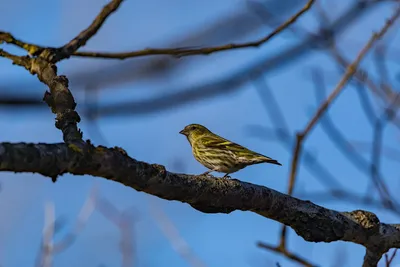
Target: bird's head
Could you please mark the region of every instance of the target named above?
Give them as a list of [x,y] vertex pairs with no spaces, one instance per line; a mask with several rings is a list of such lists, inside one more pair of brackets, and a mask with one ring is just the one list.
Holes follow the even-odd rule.
[[192,124],[185,126],[185,128],[178,133],[185,135],[189,140],[189,141],[197,139],[199,137],[204,135],[205,134],[210,133],[210,131],[205,127],[199,124]]

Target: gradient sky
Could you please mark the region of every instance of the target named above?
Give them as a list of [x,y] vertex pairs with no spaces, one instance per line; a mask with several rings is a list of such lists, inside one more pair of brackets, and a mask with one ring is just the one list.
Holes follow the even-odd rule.
[[[136,267],[171,266],[178,267],[189,266],[175,251],[156,223],[151,211],[154,206],[161,207],[199,258],[209,267],[273,266],[278,261],[282,267],[293,267],[298,265],[280,256],[255,247],[258,240],[277,245],[281,224],[249,212],[234,212],[230,214],[203,214],[180,202],[163,200],[104,179],[87,176],[64,175],[55,184],[39,175],[0,173],[1,190],[0,201],[0,265],[9,267],[18,266],[33,266],[43,230],[45,202],[51,201],[55,204],[56,215],[67,219],[66,230],[60,232],[56,239],[62,237],[72,226],[91,188],[96,184],[101,194],[120,210],[127,209],[133,212],[135,219],[133,239],[136,247]],[[260,165],[247,168],[231,176],[245,181],[266,186],[286,193],[291,156],[280,143],[273,140],[261,140],[250,135],[246,130],[249,125],[273,126],[264,108],[258,92],[268,88],[257,88],[255,83],[249,82],[233,93],[168,110],[142,115],[100,118],[97,124],[104,138],[100,137],[83,115],[80,125],[85,138],[90,138],[95,145],[122,146],[132,158],[152,163],[164,164],[170,171],[198,174],[206,170],[191,156],[190,145],[178,132],[188,123],[201,123],[220,135],[281,161],[283,167]],[[119,10],[111,16],[100,31],[86,46],[85,50],[121,51],[153,47],[162,47],[227,15],[246,10],[245,0],[196,1],[173,0],[165,1],[156,0],[138,1],[130,0],[124,2]],[[253,63],[268,57],[297,42],[292,35],[286,33],[258,49],[248,49],[182,59],[187,65],[172,76],[152,80],[138,79],[131,83],[114,86],[106,85],[98,100],[102,103],[114,103],[123,99],[145,99],[155,95],[192,86],[234,73]],[[107,1],[88,0],[84,1],[15,0],[1,4],[0,17],[1,28],[24,40],[44,45],[57,46],[67,42],[88,25]],[[313,67],[324,71],[327,90],[331,92],[341,77],[330,56],[318,52],[312,52],[287,66],[266,74],[264,78],[283,110],[292,133],[301,130],[318,107],[310,74]],[[96,211],[72,247],[55,256],[55,266],[121,266],[118,229]],[[54,127],[54,116],[47,108],[33,111],[0,109],[0,140],[10,142],[62,142],[61,132]],[[305,144],[347,190],[358,193],[366,193],[369,177],[354,167],[329,140],[321,128],[317,126]],[[365,248],[354,244],[339,242],[324,244],[308,243],[289,230],[289,249],[321,266],[334,266],[338,258],[346,259],[346,266],[361,266]],[[355,88],[348,86],[335,104],[329,114],[348,139],[370,142],[372,137],[371,128],[360,106]],[[390,13],[390,5],[380,5],[344,32],[339,46],[348,58],[353,59],[375,30],[379,30]],[[42,96],[45,90],[36,77],[0,58],[0,85],[17,84],[18,93]],[[59,73],[70,77],[71,89],[78,103],[78,112],[83,99],[78,83],[71,78],[78,73],[121,62],[117,61],[72,59],[59,64]],[[399,223],[400,219],[386,211],[338,201],[323,202],[315,199],[316,203],[335,210],[346,211],[363,208],[377,213],[381,221],[388,223]],[[307,192],[323,192],[327,187],[302,166],[299,173],[296,193],[307,199]],[[398,163],[383,159],[383,175],[394,193],[399,188]],[[329,15],[333,18],[348,7],[350,1],[339,0],[329,4]],[[396,148],[400,139],[393,127],[388,127],[384,136],[385,145]],[[239,40],[218,40],[219,44],[238,41],[249,41],[266,34],[271,28],[265,27]],[[310,30],[316,29],[315,11],[311,11],[298,24]],[[370,55],[362,64],[372,75],[377,75]],[[388,62],[391,78],[399,71],[399,65],[393,60]],[[390,35],[392,47],[400,43],[400,37],[392,30]],[[7,46],[8,52],[18,51]]]

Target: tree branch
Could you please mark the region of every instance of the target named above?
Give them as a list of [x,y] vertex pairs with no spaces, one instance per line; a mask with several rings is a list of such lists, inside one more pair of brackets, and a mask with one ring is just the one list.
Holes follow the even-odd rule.
[[303,7],[303,8],[279,26],[273,31],[264,37],[258,40],[250,42],[235,44],[227,44],[219,46],[199,48],[170,48],[172,49],[164,48],[156,49],[150,48],[138,51],[126,52],[118,53],[96,52],[76,52],[72,54],[72,56],[83,57],[99,58],[114,59],[124,59],[152,55],[171,55],[179,57],[194,55],[208,55],[212,53],[230,50],[253,47],[257,47],[265,43],[290,26],[297,21],[298,17],[299,18],[311,8],[315,1],[316,0],[309,0]]
[[[178,57],[197,55],[208,55],[212,53],[243,48],[256,47],[262,45],[293,24],[305,13],[311,8],[315,1],[316,0],[310,0],[304,5],[302,9],[292,16],[273,31],[264,37],[258,40],[250,42],[235,44],[227,44],[218,46],[198,48],[185,47],[179,48],[163,48],[157,49],[153,48],[149,48],[137,51],[117,53],[99,52],[76,52],[80,47],[84,46],[89,39],[98,31],[110,14],[117,10],[123,0],[114,0],[106,5],[89,27],[82,32],[67,44],[60,48],[46,48],[55,55],[51,62],[55,63],[70,56],[113,59],[123,59],[153,55],[172,55]],[[3,41],[7,43],[13,44],[27,51],[31,54],[37,54],[47,49],[40,46],[20,41],[8,33],[0,31],[0,43]]]
[[[356,72],[359,65],[367,53],[373,46],[389,29],[400,16],[400,7],[395,10],[393,15],[389,18],[379,32],[373,34],[365,46],[361,50],[355,60],[347,68],[345,73],[330,95],[327,98],[318,109],[315,114],[307,124],[303,131],[296,134],[296,144],[293,150],[293,157],[291,161],[291,165],[289,182],[288,189],[288,194],[292,195],[297,175],[298,163],[300,161],[301,153],[304,142],[317,123],[333,102],[343,90],[348,81],[349,81]],[[285,247],[286,233],[286,226],[283,226],[281,232],[281,246]]]
[[57,57],[56,62],[68,57],[75,52],[81,47],[84,46],[89,39],[96,34],[108,17],[110,15],[118,9],[123,0],[112,0],[111,2],[104,6],[102,10],[87,29],[84,30],[80,33],[72,40],[61,48],[59,53],[57,53]]
[[[76,104],[68,86],[68,79],[64,76],[58,76],[55,63],[72,55],[90,39],[101,27],[109,15],[117,9],[123,0],[112,0],[101,12],[87,29],[61,48],[46,48],[23,42],[4,32],[0,32],[0,41],[15,45],[27,50],[30,56],[15,56],[0,49],[0,55],[25,68],[32,74],[37,75],[38,79],[49,87],[50,91],[45,93],[44,100],[56,115],[56,127],[62,131],[65,143],[52,144],[0,143],[0,171],[40,173],[53,179],[65,173],[77,175],[91,175],[115,181],[139,191],[154,195],[164,199],[181,201],[204,213],[229,213],[236,210],[250,211],[288,226],[308,242],[324,242],[345,241],[363,245],[366,249],[363,267],[376,266],[382,255],[390,249],[400,247],[400,225],[385,224],[380,222],[376,215],[367,211],[359,210],[348,212],[341,212],[324,208],[309,201],[304,201],[291,196],[296,176],[297,164],[301,155],[302,142],[357,70],[359,63],[369,49],[388,29],[400,15],[400,7],[387,22],[380,32],[374,35],[347,70],[340,82],[303,131],[299,133],[292,163],[290,184],[287,195],[265,187],[236,180],[213,179],[209,177],[172,173],[167,171],[164,166],[142,162],[132,159],[120,148],[107,148],[103,146],[94,147],[89,141],[84,142],[80,131],[77,126],[81,118],[75,110]],[[261,45],[294,22],[311,7],[315,0],[309,0],[302,10],[267,36],[255,42],[197,49],[179,50],[179,55],[208,54],[213,52]],[[276,249],[281,253],[285,252],[285,228],[283,228],[281,243]],[[332,39],[333,33],[322,35],[323,39]]]
[[278,253],[283,255],[289,259],[300,264],[305,267],[317,267],[317,265],[315,265],[309,262],[305,259],[289,251],[285,248],[282,246],[273,246],[262,242],[258,242],[257,246],[264,249]]
[[205,176],[200,176],[172,173],[167,171],[164,166],[137,161],[129,157],[125,152],[118,148],[94,147],[90,143],[86,143],[88,153],[83,154],[63,143],[54,144],[8,143],[0,143],[0,171],[6,171],[39,173],[45,176],[52,177],[66,173],[77,175],[82,175],[86,174],[104,178],[118,182],[126,186],[169,200],[175,200],[190,204],[194,208],[205,213],[229,213],[236,210],[251,211],[264,217],[269,218],[291,227],[298,235],[310,242],[330,242],[342,240],[362,245],[368,249],[366,259],[371,259],[372,264],[364,266],[373,266],[373,255],[382,255],[391,248],[400,248],[400,225],[382,224],[374,213],[361,210],[349,212],[340,212],[324,208],[309,201],[304,201],[266,187],[236,180],[215,179]]
[[123,0],[114,0],[105,6],[89,27],[76,36],[75,38],[61,48],[56,49],[52,48],[46,48],[21,41],[17,39],[9,33],[0,31],[0,43],[4,42],[12,44],[24,49],[33,55],[33,57],[27,56],[16,56],[0,49],[0,57],[4,57],[10,59],[15,64],[23,67],[28,70],[31,74],[36,75],[40,81],[49,87],[50,92],[45,92],[43,100],[46,102],[56,116],[56,127],[63,131],[63,138],[65,142],[70,143],[75,142],[79,148],[82,144],[82,134],[77,125],[80,121],[80,116],[75,110],[76,104],[73,96],[68,87],[69,82],[66,76],[61,75],[57,76],[57,68],[55,63],[63,59],[68,57],[87,42],[100,28],[110,14],[117,10]]
[[364,259],[364,261],[362,267],[376,267],[383,254],[383,253],[371,251],[367,249],[366,252]]

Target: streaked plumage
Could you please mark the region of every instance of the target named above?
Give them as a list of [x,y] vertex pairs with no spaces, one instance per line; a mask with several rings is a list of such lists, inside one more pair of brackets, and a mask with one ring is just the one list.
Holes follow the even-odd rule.
[[262,163],[269,163],[278,165],[282,165],[278,161],[250,150],[240,145],[223,138],[213,133],[204,126],[197,124],[189,124],[180,133],[186,136],[192,148],[192,152],[196,160],[210,170],[203,174],[207,174],[213,171],[225,173],[225,177],[232,173],[244,168],[247,166]]

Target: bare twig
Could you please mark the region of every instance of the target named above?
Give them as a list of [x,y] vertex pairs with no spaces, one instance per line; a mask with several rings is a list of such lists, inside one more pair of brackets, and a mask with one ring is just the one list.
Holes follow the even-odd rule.
[[54,236],[60,231],[64,224],[62,220],[59,219],[55,220],[54,204],[50,202],[46,204],[45,209],[45,226],[44,224],[42,243],[39,252],[36,267],[51,267],[54,255],[64,251],[71,246],[84,228],[94,209],[94,203],[97,190],[94,186],[92,192],[88,197],[81,210],[76,222],[74,229],[58,242],[53,241]]
[[5,51],[6,50],[0,49],[0,57],[3,57],[8,59],[12,61],[13,63],[14,64],[25,68],[29,70],[30,68],[30,63],[29,58],[25,57],[22,57],[14,55]]
[[399,249],[394,249],[392,254],[389,258],[388,253],[385,253],[385,265],[386,267],[390,267],[390,266],[392,262],[395,257],[398,250]]
[[[361,51],[353,62],[353,63],[348,66],[345,73],[335,88],[332,92],[324,102],[318,109],[316,113],[308,123],[304,130],[296,135],[296,144],[293,151],[293,155],[290,173],[290,177],[288,190],[288,194],[291,195],[293,192],[294,185],[297,173],[297,168],[300,155],[302,148],[303,142],[307,136],[314,127],[320,118],[325,112],[340,93],[356,71],[361,61],[367,53],[373,46],[388,30],[398,18],[400,15],[400,6],[395,12],[390,19],[387,20],[384,26],[378,33],[374,33],[370,39]],[[285,248],[286,230],[286,226],[283,226],[281,233],[281,245]]]
[[[383,192],[388,198],[390,197],[389,191],[385,184],[380,178],[380,165],[382,146],[382,142],[383,142],[382,138],[384,127],[387,121],[389,121],[393,118],[395,114],[393,110],[398,104],[398,100],[400,95],[397,96],[381,117],[381,118],[376,120],[374,133],[373,136],[371,156],[371,162],[370,167],[371,175],[372,179],[376,184],[378,191],[382,190]],[[393,205],[391,200],[389,199],[387,205]]]
[[[366,85],[374,95],[378,96],[385,104],[390,103],[395,94],[395,90],[391,89],[387,83],[385,86],[379,86],[371,79],[369,73],[365,70],[360,67],[355,71],[354,77],[362,84]],[[345,68],[349,65],[348,61],[344,58],[334,46],[332,51],[335,58],[340,65]],[[395,126],[400,130],[400,118],[394,117],[392,121]]]
[[380,199],[376,199],[371,196],[366,197],[363,195],[356,194],[346,190],[327,190],[329,191],[317,192],[310,192],[304,193],[300,192],[298,197],[306,197],[313,201],[318,201],[318,203],[332,201],[334,200],[339,201],[343,201],[349,203],[368,206],[379,209],[384,209],[391,212],[395,215],[400,215],[400,211],[392,206],[385,205]]
[[[56,123],[56,127],[62,131],[64,140],[74,146],[74,149],[80,150],[83,154],[83,147],[82,132],[78,129],[77,125],[80,121],[80,115],[75,111],[76,105],[73,95],[68,87],[69,83],[68,79],[62,75],[57,75],[57,68],[55,65],[56,62],[68,57],[87,42],[101,27],[109,15],[117,9],[123,0],[111,0],[113,1],[106,5],[88,28],[83,31],[76,37],[60,49],[48,48],[42,49],[34,45],[26,44],[15,38],[10,33],[0,32],[0,42],[4,42],[13,44],[23,48],[30,52],[35,52],[39,54],[32,57],[27,56],[23,57],[15,56],[0,49],[0,57],[4,57],[10,59],[13,63],[21,66],[25,68],[32,74],[37,75],[38,79],[49,87],[50,92],[45,92],[43,100],[48,104],[52,111],[57,116]],[[55,183],[56,178],[52,179]]]
[[371,125],[373,127],[376,122],[377,117],[375,113],[375,111],[366,91],[366,89],[364,83],[357,82],[356,85],[356,91],[358,94],[361,106],[364,112],[366,118]]
[[76,239],[85,227],[88,221],[94,210],[97,194],[98,189],[94,186],[91,193],[87,197],[85,202],[82,207],[78,216],[74,227],[72,231],[66,235],[63,239],[53,245],[53,253],[59,253],[65,250],[70,247],[74,243]]
[[[276,8],[272,7],[273,11],[271,11],[271,2],[274,4],[279,5],[279,2],[273,1],[246,1],[246,4],[249,10],[253,12],[262,22],[270,27],[275,27],[279,25],[278,18],[282,17],[282,13],[284,13],[288,10],[294,9],[297,4],[301,4],[301,2],[294,1],[286,1],[285,4],[281,5],[278,12],[277,12]],[[302,28],[293,25],[287,29],[294,35],[301,38],[304,34],[309,34],[309,32]],[[314,5],[318,3],[317,0]],[[295,3],[296,5],[292,5]]]
[[[280,52],[269,55],[262,56],[255,62],[246,66],[235,72],[216,80],[187,88],[186,87],[179,90],[175,88],[166,88],[164,92],[172,92],[146,100],[132,101],[128,101],[111,105],[100,106],[98,116],[135,115],[139,115],[156,112],[167,109],[173,108],[200,100],[204,100],[209,98],[236,92],[244,87],[242,85],[249,81],[243,77],[248,77],[249,73],[259,72],[263,74],[271,73],[272,71],[281,69],[290,63],[308,54],[316,49],[320,50],[327,47],[328,40],[341,33],[356,21],[365,13],[385,1],[377,1],[361,0],[354,3],[348,8],[330,24],[327,26],[327,30],[323,31],[319,34],[308,36],[302,42]],[[164,75],[174,69],[170,62],[175,62],[177,61],[151,60],[151,65],[146,64],[146,66],[134,64],[136,61],[111,66],[106,69],[103,69],[102,73],[107,73],[107,79],[102,79],[96,70],[96,73],[90,72],[74,78],[74,82],[87,84],[87,79],[92,79],[91,83],[96,82],[103,85],[114,84],[122,80],[133,79],[146,79],[150,76],[157,75],[157,77]],[[199,41],[190,39],[186,42],[195,43]],[[214,26],[220,28],[226,25],[218,24]],[[22,85],[15,84],[11,87],[17,87]],[[156,67],[160,65],[160,61],[163,66],[162,68]],[[217,36],[224,36],[222,33]]]
[[[263,83],[256,88],[263,88],[262,95],[259,89],[258,92],[263,102],[263,106],[265,107],[272,121],[274,122],[276,130],[276,134],[281,141],[290,149],[292,146],[292,140],[289,140],[290,136],[289,129],[284,116],[272,93],[270,93],[267,87],[267,83]],[[325,181],[327,179],[335,182],[336,186],[341,184],[324,168],[320,165],[322,164],[316,163],[316,169],[313,163],[311,166],[312,172],[319,172]],[[280,243],[279,247],[286,248],[286,228],[287,227],[283,226],[280,237]],[[306,161],[312,158],[311,154],[309,152],[305,152]],[[292,192],[293,188],[292,186],[291,189],[289,187],[289,191]],[[259,82],[262,80],[258,79],[256,80]],[[268,103],[266,102],[268,98]],[[266,95],[266,97],[263,96]]]
[[65,58],[67,58],[81,47],[85,45],[90,38],[95,35],[109,16],[118,9],[123,0],[112,0],[111,2],[104,6],[102,10],[94,20],[89,27],[84,30],[80,33],[73,39],[61,48],[60,49],[60,53],[58,53],[56,61],[59,61]]
[[379,73],[380,81],[381,86],[385,86],[385,85],[390,83],[389,73],[388,70],[386,62],[387,50],[387,46],[382,44],[377,46],[373,53],[376,70]]
[[[304,164],[307,169],[315,178],[317,180],[328,189],[333,188],[337,189],[342,188],[341,184],[338,180],[318,159],[311,151],[304,148],[302,155],[302,159]],[[271,129],[257,125],[250,125],[247,130],[251,135],[260,139],[264,141],[268,140],[268,136],[273,135],[276,140],[281,143],[288,152],[291,152],[292,150],[295,138],[293,136],[281,129]]]
[[22,41],[14,37],[14,36],[7,32],[0,31],[0,44],[4,42],[10,44],[12,44],[27,51],[28,53],[32,55],[37,53],[39,50],[43,50],[44,48],[38,45],[33,44]]
[[302,139],[311,131],[320,118],[340,93],[344,87],[354,74],[356,71],[361,61],[369,50],[370,50],[375,43],[377,41],[383,36],[394,22],[400,15],[400,8],[398,8],[392,18],[388,19],[385,25],[378,33],[374,33],[373,35],[365,46],[360,52],[354,62],[348,66],[346,71],[342,78],[335,88],[325,101],[319,108],[316,113],[313,117],[309,122],[302,133],[300,134]]
[[281,246],[272,246],[268,244],[262,242],[258,242],[257,245],[258,247],[271,251],[278,253],[283,255],[289,259],[300,264],[305,267],[317,267],[317,265],[315,265],[309,262],[305,259],[289,251],[285,248]]
[[272,32],[266,36],[256,41],[236,44],[228,44],[220,46],[209,47],[194,49],[179,48],[165,49],[153,49],[149,48],[144,50],[122,53],[113,53],[91,52],[77,52],[73,54],[73,56],[86,57],[102,58],[117,59],[123,59],[151,55],[171,55],[179,57],[193,55],[208,55],[212,53],[230,50],[252,47],[257,47],[265,43],[297,21],[298,17],[299,18],[311,8],[315,1],[316,0],[309,0],[303,8],[290,18],[278,27]]
[[[362,0],[354,3],[348,8],[327,27],[329,31],[320,31],[321,34],[307,36],[305,40],[280,52],[260,57],[257,61],[250,64],[234,72],[215,80],[187,88],[187,87],[176,90],[176,88],[165,88],[164,92],[171,92],[147,100],[127,101],[120,103],[106,105],[99,107],[97,115],[100,117],[111,116],[141,115],[178,107],[196,101],[223,95],[238,91],[245,87],[242,85],[248,82],[249,73],[259,73],[264,75],[283,68],[290,63],[303,57],[315,49],[319,50],[326,47],[328,40],[341,33],[351,25],[359,18],[368,11],[377,6],[381,1],[372,1]],[[152,61],[144,67],[133,62],[129,62],[103,69],[102,73],[107,73],[107,79],[103,79],[94,73],[84,74],[74,78],[75,82],[87,84],[88,75],[92,76],[91,83],[114,84],[121,81],[121,74],[123,80],[131,79],[145,79],[149,77],[164,75],[174,69],[170,62],[157,60]],[[160,61],[163,65],[163,68],[155,67],[160,65]],[[195,41],[188,40],[190,43]]]
[[[334,124],[327,113],[324,118],[319,121],[324,131],[339,150],[352,164],[362,172],[363,172],[370,177],[378,192],[381,198],[383,205],[391,209],[399,209],[398,204],[395,205],[396,201],[392,198],[385,184],[384,180],[379,172],[371,172],[371,169],[374,164],[373,160],[371,164],[365,160],[362,156],[353,149],[352,145],[348,142],[344,136],[340,131]],[[314,72],[313,78],[315,86],[315,95],[318,101],[325,98],[325,85],[322,73],[317,76]],[[375,162],[378,159],[374,158]],[[370,194],[369,190],[367,195]]]
[[50,202],[48,202],[45,206],[45,221],[43,231],[43,240],[41,246],[39,259],[38,263],[38,267],[51,267],[53,262],[53,241],[55,230],[55,216],[54,203]]
[[[398,150],[395,148],[388,146],[382,146],[382,150],[381,152],[382,156],[384,156],[388,159],[389,159],[393,161],[400,162],[400,150]],[[369,143],[364,141],[360,141],[356,140],[358,141],[351,141],[352,146],[356,149],[362,152],[372,151],[371,150],[372,145]]]
[[111,202],[104,198],[99,198],[96,204],[96,208],[102,215],[113,223],[119,229],[120,233],[120,249],[122,260],[122,267],[130,267],[134,266],[134,262],[135,258],[134,255],[135,246],[133,237],[134,233],[133,224],[134,224],[134,220],[130,212],[130,208],[123,211],[119,211]]
[[187,261],[190,266],[197,267],[204,267],[207,265],[194,253],[189,245],[181,235],[180,235],[178,230],[162,209],[156,202],[155,200],[151,200],[151,213],[155,221],[164,234],[166,238],[167,238],[174,249],[185,261]]
[[[257,92],[268,115],[274,126],[274,134],[278,140],[282,143],[289,152],[292,150],[295,138],[293,136],[287,122],[283,112],[276,99],[276,98],[265,80],[261,78],[255,79]],[[319,163],[317,158],[313,156],[311,152],[307,150],[304,150],[303,155],[305,164],[310,172],[323,184],[328,187],[333,187],[337,189],[342,187],[339,181],[320,163]],[[263,137],[267,136],[267,129],[264,127],[254,127],[254,126],[248,129],[252,130],[252,134],[256,134]]]

